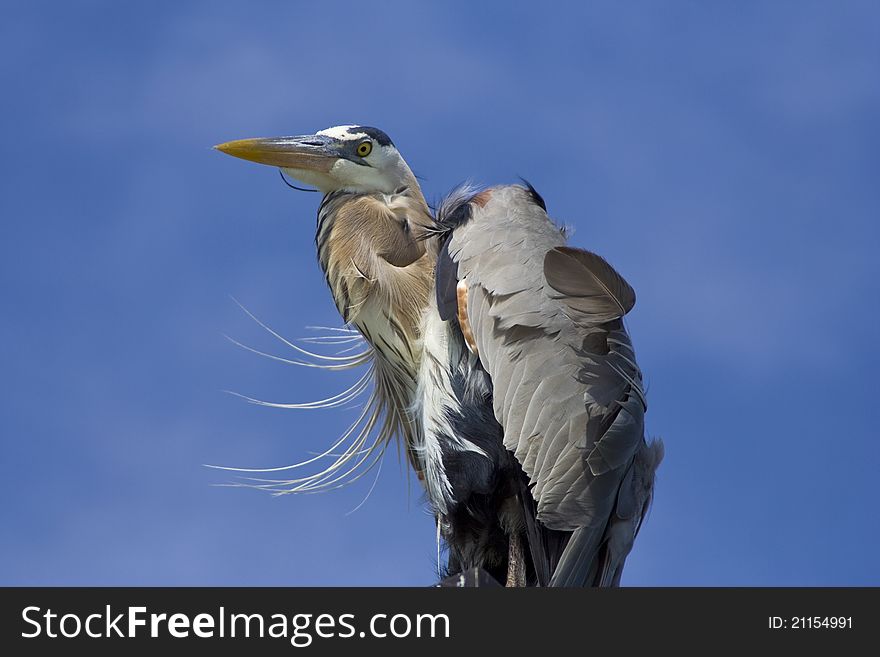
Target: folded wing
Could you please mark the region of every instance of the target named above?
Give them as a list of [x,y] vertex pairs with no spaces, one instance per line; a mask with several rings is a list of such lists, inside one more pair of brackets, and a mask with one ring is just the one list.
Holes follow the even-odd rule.
[[573,532],[554,570],[553,585],[615,584],[651,497],[654,471],[663,453],[659,441],[648,446],[644,439],[645,400],[641,374],[622,318],[635,304],[635,294],[629,285],[601,256],[565,245],[564,233],[551,221],[534,189],[513,186],[489,189],[444,210],[438,220],[447,236],[438,265],[438,307],[449,307],[448,291],[464,280],[468,290],[466,314],[481,363],[493,381],[493,412],[503,428],[505,447],[513,452],[528,477],[540,527]]

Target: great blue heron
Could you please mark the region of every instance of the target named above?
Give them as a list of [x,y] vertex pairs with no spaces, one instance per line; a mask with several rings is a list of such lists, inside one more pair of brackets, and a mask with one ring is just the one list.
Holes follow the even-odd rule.
[[[375,389],[368,407],[367,432],[378,426],[379,440],[369,449],[359,440],[339,455],[329,471],[336,472],[348,461],[399,436],[424,487],[449,551],[449,573],[482,567],[510,586],[616,586],[653,494],[654,473],[663,455],[662,442],[645,443],[643,421],[646,406],[641,376],[623,318],[636,301],[633,290],[607,262],[595,254],[566,246],[565,233],[549,219],[543,200],[530,185],[457,190],[442,203],[434,217],[410,168],[384,131],[364,126],[339,126],[308,136],[237,140],[215,147],[230,155],[281,168],[284,173],[322,191],[316,238],[319,259],[342,319],[356,327],[371,346]],[[328,478],[325,470],[319,477],[292,480],[291,491]]]

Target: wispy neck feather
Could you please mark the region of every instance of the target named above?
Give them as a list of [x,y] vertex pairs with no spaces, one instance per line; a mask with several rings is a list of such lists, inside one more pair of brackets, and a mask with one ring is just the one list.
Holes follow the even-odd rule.
[[406,412],[415,398],[417,373],[421,357],[420,326],[422,312],[427,303],[433,280],[434,256],[426,250],[419,233],[432,221],[420,189],[416,186],[398,189],[392,194],[360,194],[341,191],[327,194],[319,210],[316,240],[319,260],[341,317],[360,331],[372,347],[374,358],[374,381],[378,412],[384,414],[383,437],[386,441],[398,436],[403,439],[412,464],[420,472],[421,467],[413,451],[418,436]]

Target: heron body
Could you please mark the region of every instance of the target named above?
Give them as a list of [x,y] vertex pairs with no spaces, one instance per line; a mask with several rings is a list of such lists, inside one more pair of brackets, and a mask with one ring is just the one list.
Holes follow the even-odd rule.
[[[645,443],[643,421],[646,404],[634,352],[622,320],[636,300],[632,289],[603,259],[589,252],[566,247],[564,233],[548,218],[543,201],[531,187],[507,186],[455,198],[439,211],[437,234],[442,243],[438,260],[436,285],[438,314],[445,323],[449,343],[458,343],[458,352],[468,347],[467,333],[489,389],[480,407],[491,406],[505,454],[496,457],[492,474],[499,473],[516,499],[508,499],[498,521],[507,534],[530,546],[527,581],[542,585],[615,585],[651,498],[655,468],[662,457],[662,445]],[[469,433],[468,422],[481,424],[488,432],[491,422],[477,415],[472,396],[465,390],[446,411],[461,418],[458,433]],[[444,469],[458,474],[461,468],[454,457]],[[449,291],[466,287],[465,299]],[[506,456],[511,454],[519,468],[512,467]],[[444,435],[437,440],[449,442],[455,439]],[[459,378],[480,379],[472,373]]]
[[371,344],[375,393],[367,429],[377,428],[382,443],[399,437],[421,481],[449,551],[449,572],[481,566],[509,585],[563,586],[616,585],[652,496],[654,472],[662,456],[662,443],[644,441],[645,399],[632,345],[622,321],[636,299],[630,286],[598,255],[565,246],[565,234],[548,218],[542,198],[530,187],[515,186],[454,192],[433,218],[415,178],[389,137],[375,128],[342,125],[305,137],[242,140],[217,147],[228,154],[275,166],[325,193],[318,214],[317,253],[339,312]]

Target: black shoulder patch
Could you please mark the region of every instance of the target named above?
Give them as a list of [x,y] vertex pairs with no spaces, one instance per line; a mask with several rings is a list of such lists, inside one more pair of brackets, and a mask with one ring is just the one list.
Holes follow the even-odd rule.
[[435,287],[438,312],[442,320],[447,321],[457,318],[458,307],[457,290],[457,266],[449,254],[449,237],[444,242],[439,253],[435,269]]
[[450,230],[458,227],[470,220],[472,213],[472,208],[470,202],[466,202],[461,204],[457,207],[444,218],[444,223]]
[[366,134],[380,145],[383,146],[393,145],[393,143],[387,134],[378,128],[366,126],[355,126],[348,129],[349,134],[362,133]]
[[439,236],[447,236],[453,231],[471,219],[473,210],[471,202],[474,197],[470,191],[463,187],[454,191],[441,202],[434,220],[434,224],[431,234]]
[[542,196],[541,196],[530,182],[523,178],[519,178],[525,185],[530,196],[534,202],[546,212],[547,210],[546,204]]

